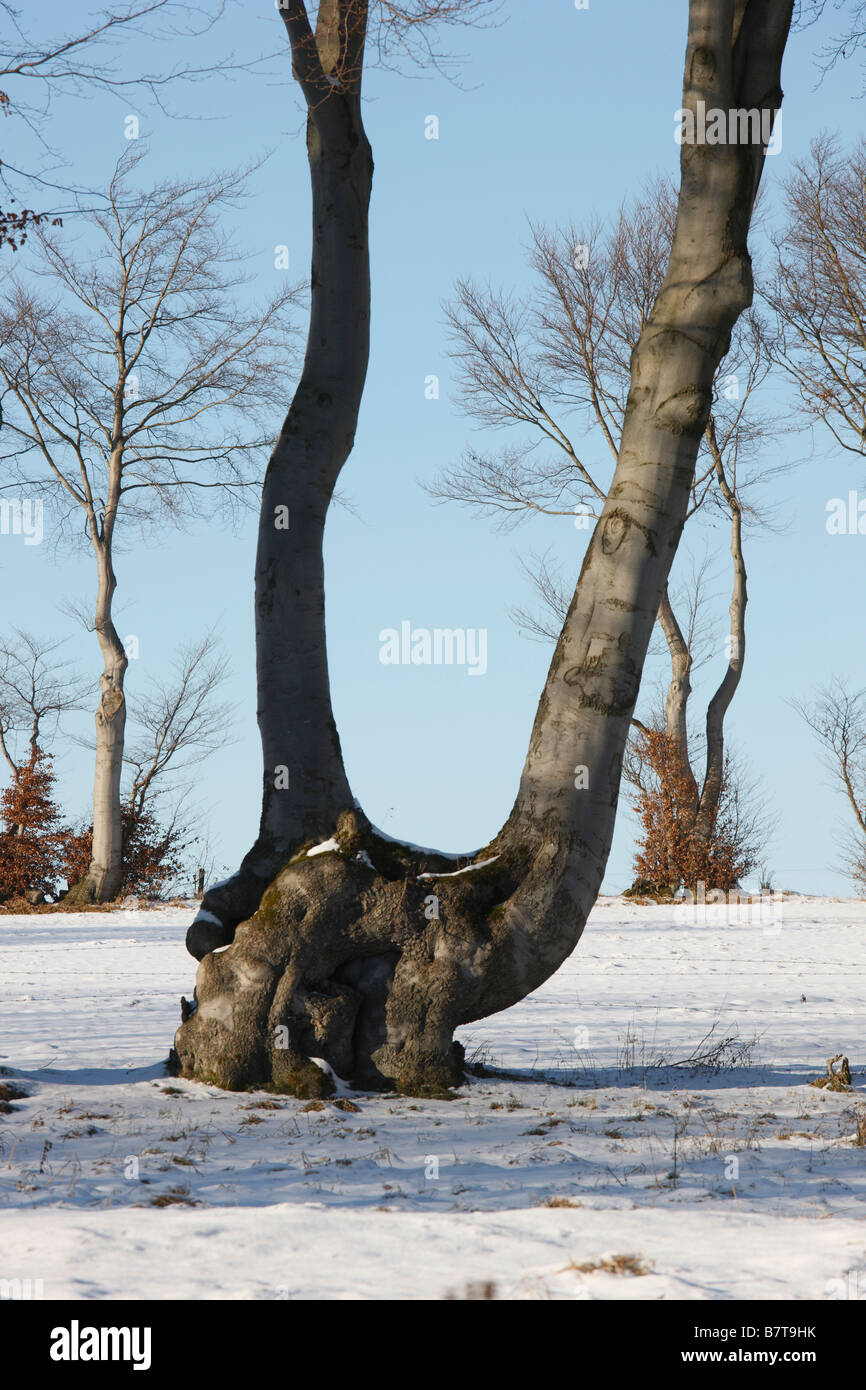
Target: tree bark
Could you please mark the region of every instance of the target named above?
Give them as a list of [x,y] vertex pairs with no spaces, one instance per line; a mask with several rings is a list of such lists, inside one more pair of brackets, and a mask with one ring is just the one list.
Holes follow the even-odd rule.
[[123,835],[120,788],[122,775],[126,713],[124,682],[129,659],[113,623],[113,602],[117,584],[112,558],[114,530],[121,493],[123,404],[121,384],[115,392],[114,441],[108,469],[108,491],[104,513],[99,514],[88,486],[86,495],[89,532],[97,564],[97,587],[94,627],[103,660],[103,671],[99,679],[100,697],[95,716],[96,737],[93,806],[93,834],[90,865],[85,876],[68,890],[67,901],[80,903],[112,901],[120,892],[123,878]]
[[[311,35],[302,6],[283,12],[293,51],[293,69],[308,103],[307,147],[312,193],[313,229],[310,324],[302,376],[267,469],[263,492],[255,575],[258,719],[263,751],[262,812],[258,839],[235,876],[205,892],[200,913],[188,934],[187,946],[196,958],[232,940],[236,924],[256,911],[263,893],[299,843],[328,839],[339,815],[353,806],[331,703],[325,636],[322,540],[327,510],[341,469],[352,450],[368,363],[370,322],[369,207],[374,162],[362,121],[359,74],[353,81],[356,51],[362,51],[365,6],[342,4],[353,24],[340,42],[341,8],[333,1],[320,7],[316,35]],[[349,76],[337,87],[334,73],[349,68]]]
[[[761,146],[684,146],[677,226],[666,278],[635,351],[620,453],[612,487],[592,537],[542,694],[514,807],[498,837],[462,869],[374,834],[360,809],[347,809],[326,827],[335,845],[311,856],[301,826],[319,826],[333,800],[346,795],[329,703],[322,692],[316,708],[320,727],[307,733],[326,754],[313,805],[294,821],[299,843],[228,950],[207,954],[199,965],[195,1002],[185,1004],[170,1062],[182,1074],[235,1089],[265,1084],[300,1095],[327,1094],[333,1083],[315,1058],[359,1084],[386,1086],[415,1094],[439,1093],[463,1079],[462,1051],[452,1040],[455,1027],[508,1007],[539,986],[575,948],[599,888],[609,854],[625,745],[648,642],[685,518],[699,443],[709,417],[713,377],[738,315],[752,300],[747,234],[763,161]],[[791,0],[691,0],[683,107],[779,107],[779,71],[791,16]],[[322,466],[318,486],[324,498],[332,475]],[[324,629],[312,686],[324,661]],[[348,252],[351,219],[342,232]],[[272,812],[266,796],[263,823]]]
[[724,720],[742,676],[745,653],[745,617],[748,598],[746,569],[744,561],[742,539],[742,513],[740,503],[726,476],[712,420],[708,422],[707,433],[714,460],[717,478],[731,515],[731,548],[734,576],[729,612],[731,625],[729,638],[728,665],[722,680],[708,706],[706,720],[706,760],[705,773],[693,833],[697,843],[708,844],[713,835],[724,780],[725,760]]
[[87,873],[66,895],[68,901],[101,903],[113,900],[121,890],[123,875],[123,837],[121,811],[121,784],[126,716],[124,681],[129,660],[112,620],[112,603],[116,585],[109,546],[104,537],[95,539],[98,570],[98,585],[94,626],[104,663],[99,682],[100,696],[95,716],[96,740],[93,803],[93,834],[91,860]]
[[666,734],[679,750],[683,771],[688,783],[695,814],[698,806],[699,791],[691,766],[689,746],[688,721],[688,704],[691,693],[690,675],[693,663],[692,653],[679,625],[673,610],[666,585],[659,608],[658,619],[667,643],[671,661],[671,677],[665,702]]

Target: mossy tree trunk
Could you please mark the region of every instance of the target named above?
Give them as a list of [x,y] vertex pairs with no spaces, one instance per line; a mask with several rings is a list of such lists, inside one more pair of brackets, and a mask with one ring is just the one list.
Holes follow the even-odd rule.
[[[613,831],[623,754],[649,639],[687,511],[699,443],[710,411],[712,382],[737,317],[752,299],[747,235],[765,153],[761,144],[684,145],[677,225],[666,279],[632,358],[631,385],[615,477],[587,553],[542,692],[515,805],[500,834],[465,866],[385,840],[374,832],[348,792],[329,703],[320,698],[316,725],[305,732],[321,760],[321,781],[302,784],[296,812],[286,811],[272,848],[283,864],[254,903],[250,873],[204,900],[205,918],[190,930],[189,947],[201,959],[195,1003],[176,1035],[173,1063],[182,1074],[234,1088],[268,1084],[302,1095],[327,1093],[332,1083],[319,1058],[348,1080],[424,1095],[459,1083],[464,1071],[454,1028],[511,1006],[541,984],[575,948],[602,881]],[[781,103],[780,66],[791,17],[791,0],[691,0],[682,107],[777,109]],[[303,499],[318,493],[322,520],[332,481],[303,425],[291,448],[308,473],[288,479]],[[329,70],[321,54],[334,54],[324,19],[356,16],[359,6],[338,0],[319,10],[317,82],[350,66],[341,58]],[[358,198],[331,241],[336,259],[357,265]],[[296,8],[292,36],[296,75],[309,83],[309,58]],[[346,358],[353,363],[356,401],[367,363],[351,324]],[[324,662],[324,620],[316,597],[318,660],[309,679],[316,690]],[[337,81],[331,97],[310,109],[314,124],[332,101],[341,112],[349,102]],[[258,628],[259,644],[294,640],[277,622]],[[350,153],[359,141],[357,127],[342,159],[345,180],[357,177]],[[272,583],[282,586],[281,550],[273,555]],[[330,837],[335,847],[310,856],[311,841]],[[276,712],[288,727],[297,717],[292,701]],[[260,671],[274,656],[268,646],[259,656]],[[238,926],[237,904],[253,905]],[[262,531],[273,523],[265,505]],[[263,826],[273,803],[266,794]],[[346,22],[337,31],[358,35]]]

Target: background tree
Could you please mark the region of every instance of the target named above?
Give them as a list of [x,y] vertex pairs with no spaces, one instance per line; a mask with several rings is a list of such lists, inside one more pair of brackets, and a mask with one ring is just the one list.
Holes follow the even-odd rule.
[[866,690],[851,691],[844,680],[836,678],[821,689],[811,701],[794,702],[794,706],[821,745],[827,766],[837,784],[845,793],[854,821],[854,828],[846,834],[843,841],[844,867],[854,880],[861,895],[866,894]]
[[[121,819],[123,842],[123,871],[119,893],[161,896],[168,887],[189,889],[201,857],[201,810],[188,804],[192,787],[183,775],[230,742],[234,706],[217,698],[229,674],[229,664],[212,632],[182,647],[175,657],[169,678],[153,677],[133,707],[123,755],[128,780],[121,792]],[[80,826],[65,860],[65,873],[69,882],[76,883],[86,874],[91,858],[93,826]],[[77,740],[91,750],[92,741]]]
[[694,832],[694,778],[691,768],[684,764],[680,746],[670,736],[661,720],[649,726],[642,725],[632,737],[623,773],[631,789],[631,802],[641,827],[635,857],[635,882],[628,892],[673,895],[682,885],[693,892],[720,889],[727,894],[760,864],[768,833],[766,812],[756,786],[726,752],[709,835],[698,839]]
[[63,714],[83,708],[90,686],[69,662],[57,657],[65,643],[41,638],[15,628],[12,637],[0,642],[0,749],[10,771],[13,784],[18,782],[25,769],[33,765],[38,749],[47,749],[56,735]]
[[40,902],[48,895],[55,896],[61,879],[70,832],[61,823],[61,813],[54,800],[55,779],[50,758],[36,745],[31,745],[26,762],[18,768],[16,778],[0,795],[0,813],[4,825],[0,833],[0,902],[22,897],[32,904]]
[[[778,359],[797,389],[802,417],[825,431],[846,452],[862,457],[866,448],[866,140],[846,150],[837,137],[825,134],[813,140],[808,157],[796,163],[784,186],[784,221],[774,237],[775,272],[764,293],[779,322]],[[866,748],[866,692],[852,692],[844,680],[835,677],[813,700],[794,704],[822,746],[828,765],[844,790],[854,818],[854,827],[844,838],[844,866],[862,893],[866,887],[866,854],[864,752]],[[852,6],[850,33],[825,51],[825,70],[862,46],[864,5]],[[860,515],[849,516],[828,517],[827,530],[865,529]]]
[[0,835],[0,900],[22,897],[34,903],[56,896],[64,879],[68,854],[76,836],[62,821],[62,814],[56,802],[54,762],[46,749],[56,737],[63,714],[83,708],[90,686],[70,663],[57,656],[65,643],[41,638],[17,628],[0,646],[0,748],[12,778],[2,794],[3,831]]
[[803,413],[808,422],[820,422],[843,449],[862,456],[866,450],[866,179],[866,141],[862,140],[849,151],[841,148],[837,138],[825,135],[813,140],[808,158],[797,162],[783,187],[785,218],[774,238],[775,256],[774,274],[763,293],[780,321],[777,358],[796,387]]
[[106,193],[109,210],[86,215],[94,239],[76,251],[67,235],[36,229],[40,272],[51,288],[51,297],[15,281],[0,303],[0,384],[8,481],[0,491],[21,488],[52,503],[58,530],[78,515],[94,557],[97,580],[93,624],[104,664],[96,720],[93,856],[87,875],[72,893],[82,901],[109,901],[119,891],[122,873],[121,776],[124,746],[126,653],[113,623],[118,528],[145,533],[167,523],[180,524],[218,502],[242,499],[260,476],[262,453],[272,436],[271,412],[290,366],[291,313],[298,291],[282,287],[265,305],[239,305],[237,291],[244,282],[240,258],[221,229],[220,216],[242,192],[243,175],[231,174],[138,190],[131,177],[144,152],[124,154]]
[[[150,809],[135,817],[127,803],[123,803],[121,810],[121,824],[123,840],[122,873],[117,898],[133,895],[144,895],[151,898],[164,897],[167,890],[182,890],[184,881],[189,879],[188,853],[196,839],[189,825],[181,821],[175,810],[167,819],[159,820]],[[63,837],[61,853],[56,861],[61,875],[67,884],[76,884],[86,874],[92,859],[93,845],[93,826],[84,824],[72,829]],[[70,897],[67,893],[62,900],[67,904]]]
[[[176,1034],[173,1065],[181,1072],[235,1089],[264,1082],[298,1094],[327,1093],[334,1083],[311,1058],[322,1058],[340,1075],[419,1094],[460,1083],[464,1071],[453,1028],[507,1007],[540,985],[574,949],[602,880],[613,831],[622,760],[647,647],[690,501],[699,446],[712,408],[712,383],[736,322],[753,297],[747,236],[766,152],[760,144],[683,145],[676,226],[666,277],[632,356],[629,394],[616,467],[548,673],[512,814],[494,841],[464,866],[376,835],[349,791],[330,705],[320,581],[322,528],[338,470],[350,450],[367,361],[369,297],[367,221],[371,160],[361,121],[361,71],[367,4],[357,0],[320,4],[314,32],[304,3],[291,1],[283,13],[292,48],[293,71],[306,98],[314,212],[311,330],[303,376],[268,469],[261,514],[257,642],[260,674],[283,673],[276,686],[260,679],[265,784],[261,841],[232,884],[204,896],[204,914],[187,936],[199,965],[195,1003]],[[690,0],[682,106],[776,111],[781,102],[780,69],[792,13],[792,0]],[[297,570],[298,536],[276,538],[273,504],[300,499],[305,570]],[[298,758],[272,759],[280,720],[286,752],[304,729]],[[274,881],[266,879],[268,855],[277,866]]]
[[[169,679],[154,677],[134,708],[130,743],[123,757],[130,777],[122,795],[123,873],[120,892],[157,895],[195,873],[189,859],[199,860],[200,815],[187,805],[190,788],[183,775],[230,741],[233,706],[217,698],[228,675],[228,662],[212,632],[179,650]],[[38,831],[38,845],[18,846],[13,860],[6,849],[6,896],[53,893],[85,876],[91,860],[93,825],[61,826],[51,757],[44,751],[57,736],[62,714],[84,708],[92,685],[58,655],[65,643],[51,642],[15,628],[14,635],[0,645],[0,747],[13,780],[5,803],[8,828],[19,835]],[[23,818],[17,826],[8,819],[17,806]],[[92,751],[93,743],[76,737],[75,741]]]

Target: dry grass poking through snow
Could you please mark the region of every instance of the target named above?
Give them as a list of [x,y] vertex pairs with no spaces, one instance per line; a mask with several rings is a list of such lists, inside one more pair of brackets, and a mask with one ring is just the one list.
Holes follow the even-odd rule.
[[[266,1298],[820,1298],[855,1275],[866,1290],[866,1111],[860,963],[866,966],[866,904],[811,900],[788,904],[779,936],[748,925],[690,926],[670,907],[640,907],[614,899],[597,905],[578,951],[544,987],[506,1013],[460,1031],[477,1071],[450,1102],[353,1093],[311,1103],[259,1092],[237,1095],[166,1077],[163,1063],[194,969],[183,948],[186,911],[4,918],[0,941],[0,1073],[0,1278],[44,1278],[47,1297]],[[823,1087],[809,1084],[833,1057]],[[826,964],[839,958],[851,963],[844,975]]]

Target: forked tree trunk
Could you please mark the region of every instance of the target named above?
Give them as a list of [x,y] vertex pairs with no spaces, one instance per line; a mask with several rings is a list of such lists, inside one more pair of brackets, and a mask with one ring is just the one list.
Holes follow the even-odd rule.
[[[666,590],[660,605],[658,618],[667,642],[671,660],[671,678],[666,698],[666,734],[679,750],[682,771],[688,794],[688,802],[681,810],[680,824],[689,828],[693,841],[706,846],[713,840],[724,783],[726,760],[724,721],[742,676],[745,654],[745,618],[748,599],[747,579],[742,540],[742,509],[735,491],[728,481],[711,416],[705,432],[710,447],[718,483],[731,517],[731,552],[734,576],[729,610],[730,632],[727,641],[727,666],[723,677],[707,707],[705,764],[703,780],[699,789],[691,764],[688,731],[688,704],[691,693],[690,677],[692,654],[676,619]],[[676,890],[678,883],[668,885]]]
[[[301,1095],[326,1094],[333,1084],[314,1057],[359,1084],[428,1095],[460,1082],[464,1070],[454,1028],[514,1004],[542,983],[574,949],[601,884],[612,836],[623,754],[647,646],[687,510],[699,441],[708,419],[714,373],[729,344],[732,325],[753,296],[747,234],[763,161],[761,146],[684,145],[677,225],[666,279],[635,351],[619,460],[609,495],[592,538],[543,690],[514,807],[499,836],[460,872],[443,860],[381,839],[349,798],[331,715],[322,691],[305,735],[325,756],[318,785],[302,784],[297,810],[282,816],[279,833],[296,824],[293,852],[227,950],[206,954],[198,970],[196,999],[176,1035],[172,1066],[185,1075],[235,1089],[265,1084]],[[683,108],[779,108],[780,66],[791,16],[792,0],[691,0]],[[295,572],[298,585],[314,585],[306,635],[317,655],[312,678],[314,692],[323,672],[325,639],[315,566],[312,580]],[[330,496],[331,471],[308,453],[313,477],[291,479],[304,501]],[[334,236],[338,261],[356,257],[354,213]],[[310,857],[304,826],[315,839],[333,835],[337,847]],[[350,0],[334,0],[327,12],[345,20],[360,8]],[[259,640],[292,642],[292,633],[260,625]],[[296,75],[312,50],[299,52],[297,6],[293,42]],[[277,587],[281,561],[267,540]],[[230,939],[234,924],[225,918],[214,928]],[[366,357],[353,363],[355,383],[363,379]],[[288,725],[298,718],[295,706],[278,712]],[[348,147],[343,154],[344,179],[353,178]],[[332,405],[324,380],[322,411]],[[265,508],[263,532],[273,523]]]
[[729,613],[728,664],[721,682],[708,706],[706,720],[706,761],[704,778],[694,826],[694,837],[698,843],[709,844],[714,833],[724,780],[726,759],[724,733],[724,722],[727,712],[741,679],[745,655],[745,617],[748,598],[747,577],[742,544],[742,515],[740,503],[726,476],[712,421],[707,430],[718,482],[731,515],[731,552],[734,575]]
[[[688,729],[688,705],[691,694],[690,674],[693,660],[689,646],[680,629],[666,590],[659,608],[658,620],[666,639],[671,660],[671,676],[665,702],[665,732],[678,750],[686,795],[680,808],[679,827],[688,829],[695,844],[709,845],[714,835],[725,777],[726,757],[724,722],[742,676],[745,654],[745,617],[748,598],[747,577],[742,544],[742,511],[739,501],[726,476],[711,419],[706,430],[715,464],[717,478],[731,516],[731,552],[734,576],[729,610],[730,632],[727,641],[727,666],[723,677],[707,707],[705,765],[700,789],[691,764]],[[679,882],[664,886],[676,890]]]

